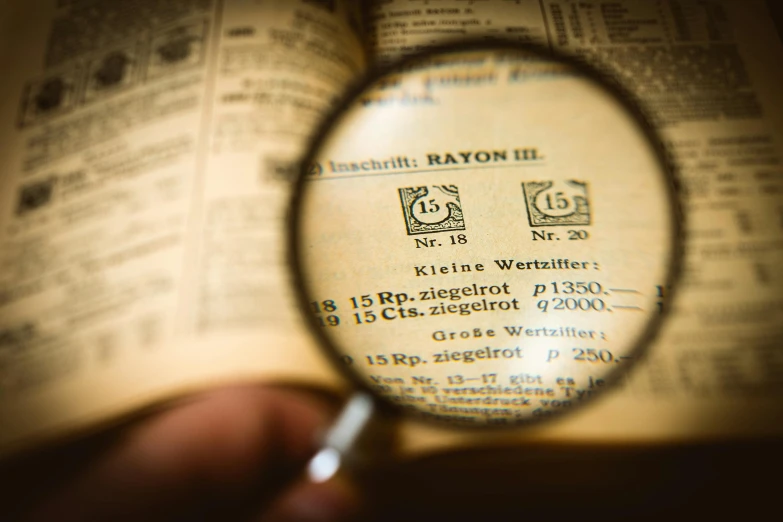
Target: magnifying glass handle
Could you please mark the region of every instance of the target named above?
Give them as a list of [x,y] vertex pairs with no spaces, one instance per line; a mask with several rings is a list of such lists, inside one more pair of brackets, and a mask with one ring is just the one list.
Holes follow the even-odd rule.
[[348,401],[332,426],[326,434],[322,447],[309,462],[307,466],[307,477],[311,482],[320,483],[328,481],[345,465],[346,458],[353,450],[370,423],[376,411],[376,405],[374,399],[368,394],[364,392],[355,392]]

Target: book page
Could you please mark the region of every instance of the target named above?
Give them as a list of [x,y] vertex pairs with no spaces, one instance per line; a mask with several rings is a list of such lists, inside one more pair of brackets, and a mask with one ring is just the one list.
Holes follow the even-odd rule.
[[[431,45],[469,37],[492,37],[535,42],[582,56],[627,85],[644,103],[669,150],[680,179],[687,242],[684,277],[675,300],[667,300],[667,288],[660,288],[661,303],[672,311],[660,337],[650,349],[646,360],[609,396],[558,423],[508,435],[509,440],[524,436],[532,440],[594,443],[645,443],[781,435],[783,356],[783,280],[777,268],[783,260],[783,172],[780,161],[783,150],[783,110],[779,102],[779,87],[783,82],[783,48],[763,2],[617,1],[556,1],[482,2],[394,0],[377,4],[372,14],[372,54],[384,62]],[[432,429],[410,431],[407,444],[413,448],[430,448],[442,442],[445,435]],[[471,441],[498,441],[495,437],[474,437]]]
[[[315,123],[344,86],[364,68],[356,12],[341,2],[206,0],[180,2],[63,0],[26,6],[0,4],[13,18],[0,41],[0,62],[8,73],[0,101],[0,388],[0,452],[80,429],[163,399],[219,383],[264,379],[334,386],[338,382],[301,325],[288,297],[287,276],[281,271],[280,218],[296,159]],[[779,434],[781,356],[776,344],[781,332],[781,277],[774,268],[781,262],[780,145],[783,122],[777,91],[781,81],[781,45],[762,3],[714,2],[479,2],[394,0],[380,3],[372,18],[372,50],[379,62],[448,38],[487,34],[543,43],[589,56],[623,78],[653,108],[682,175],[688,214],[689,247],[686,283],[675,302],[667,302],[673,318],[648,359],[615,394],[555,425],[492,437],[473,437],[406,425],[403,445],[410,450],[521,439],[577,442],[647,442]]]
[[288,185],[308,135],[347,83],[364,69],[358,10],[352,3],[326,1],[154,0],[58,0],[13,7],[14,19],[4,21],[2,57],[5,73],[0,100],[0,380],[0,452],[116,418],[121,413],[207,386],[260,378],[320,384],[335,380],[308,338],[290,301],[280,239]]

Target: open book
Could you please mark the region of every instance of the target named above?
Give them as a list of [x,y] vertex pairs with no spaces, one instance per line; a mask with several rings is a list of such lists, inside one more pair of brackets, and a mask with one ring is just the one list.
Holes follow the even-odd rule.
[[0,117],[0,452],[4,453],[107,423],[130,411],[209,387],[238,382],[286,382],[343,390],[344,386],[308,334],[290,294],[282,237],[291,179],[313,129],[346,88],[370,66],[433,44],[472,35],[532,41],[584,56],[628,85],[650,108],[678,169],[688,224],[685,283],[673,303],[660,288],[661,302],[672,309],[671,319],[645,360],[613,394],[558,423],[482,439],[412,424],[403,430],[403,450],[412,452],[507,439],[586,443],[660,443],[783,434],[783,349],[783,278],[778,268],[783,260],[783,111],[778,94],[783,81],[783,47],[763,2],[532,0],[483,2],[391,0],[360,4],[333,0],[181,0],[55,0],[3,5],[0,15],[0,67],[3,77]]

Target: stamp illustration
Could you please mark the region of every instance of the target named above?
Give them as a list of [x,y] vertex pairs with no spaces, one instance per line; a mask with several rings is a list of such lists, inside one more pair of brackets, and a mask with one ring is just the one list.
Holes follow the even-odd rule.
[[522,183],[530,226],[535,227],[541,226],[590,225],[591,221],[590,204],[588,196],[588,183],[574,180],[566,181],[535,181]]
[[184,68],[201,65],[204,61],[206,49],[207,27],[207,21],[199,21],[178,26],[161,32],[153,36],[151,44],[152,49],[147,72],[148,78],[155,78],[176,72]]
[[457,186],[453,185],[434,185],[432,186],[410,187],[398,189],[406,225],[408,235],[465,230],[465,223]]
[[77,101],[77,90],[80,80],[81,70],[77,67],[57,73],[51,73],[46,77],[39,80],[35,80],[28,83],[23,94],[20,111],[19,123],[21,127],[40,122],[52,117],[68,112],[74,107]]
[[46,179],[26,184],[19,189],[16,210],[16,216],[23,216],[41,208],[45,207],[51,203],[53,199],[54,190],[57,179],[56,177],[51,177]]
[[84,103],[95,101],[134,85],[137,80],[137,71],[140,61],[140,55],[135,45],[128,46],[111,50],[102,55],[97,57],[89,64],[84,95]]
[[108,96],[134,88],[146,82],[165,78],[184,70],[204,66],[206,54],[209,22],[205,19],[198,19],[169,28],[156,30],[150,33],[139,33],[135,40],[93,52],[47,73],[44,77],[31,80],[26,85],[21,99],[17,125],[21,128],[40,124],[58,116],[67,114],[78,108],[102,101]]

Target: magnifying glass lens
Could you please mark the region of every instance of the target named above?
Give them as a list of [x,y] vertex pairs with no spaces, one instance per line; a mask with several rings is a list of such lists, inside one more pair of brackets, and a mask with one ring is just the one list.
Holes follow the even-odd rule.
[[603,389],[634,360],[656,330],[661,316],[661,289],[672,283],[677,253],[677,221],[670,180],[658,142],[636,110],[619,93],[576,64],[530,49],[488,48],[448,50],[411,60],[372,79],[331,119],[313,149],[295,201],[293,227],[294,262],[303,303],[324,346],[358,385],[389,403],[421,417],[463,425],[503,425],[535,421],[573,409]]

